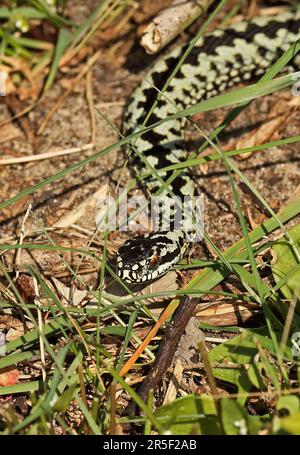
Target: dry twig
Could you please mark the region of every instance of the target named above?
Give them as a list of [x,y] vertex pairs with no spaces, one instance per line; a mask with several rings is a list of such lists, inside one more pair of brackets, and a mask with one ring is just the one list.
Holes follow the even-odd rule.
[[141,39],[141,44],[145,49],[148,54],[153,54],[159,52],[164,47],[195,20],[200,16],[205,14],[207,9],[213,0],[173,0],[170,6],[162,11],[159,15],[155,17],[151,23],[147,26]]

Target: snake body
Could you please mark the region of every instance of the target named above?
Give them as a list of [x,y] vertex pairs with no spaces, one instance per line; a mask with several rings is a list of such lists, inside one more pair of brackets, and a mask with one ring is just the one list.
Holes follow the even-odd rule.
[[[217,30],[201,38],[193,48],[166,89],[146,124],[152,124],[188,106],[219,94],[239,83],[245,83],[257,79],[294,43],[300,38],[300,10],[284,12],[277,16],[259,17],[247,22],[241,22],[222,30]],[[120,278],[128,283],[138,283],[150,281],[164,274],[182,258],[187,248],[184,229],[172,229],[168,231],[159,230],[143,236],[138,236],[126,241],[117,254],[117,272]],[[134,173],[140,175],[148,170],[144,159],[154,168],[158,169],[187,160],[187,152],[184,145],[183,130],[185,119],[176,119],[164,123],[143,134],[135,144],[140,154],[133,154],[129,162]],[[124,117],[122,130],[125,136],[141,127],[148,112],[152,106],[164,84],[188,46],[184,45],[175,49],[154,64],[130,98]],[[192,197],[197,191],[190,169],[186,169],[168,185],[173,194],[180,198],[188,195]],[[153,175],[143,183],[145,191],[151,195],[160,188],[160,181]],[[289,68],[300,69],[300,57],[295,56]],[[164,182],[171,176],[171,172],[159,173]],[[168,192],[163,191],[165,198],[171,198]]]

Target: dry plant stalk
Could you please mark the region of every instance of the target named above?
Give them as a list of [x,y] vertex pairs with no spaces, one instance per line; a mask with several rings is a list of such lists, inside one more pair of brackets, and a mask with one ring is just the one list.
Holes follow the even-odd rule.
[[0,166],[10,165],[15,164],[22,164],[35,161],[39,161],[49,159],[60,156],[65,156],[71,154],[77,153],[88,150],[93,148],[93,143],[91,143],[78,147],[73,147],[69,149],[60,150],[51,152],[47,152],[35,155],[26,156],[18,157],[13,158],[11,157],[0,159]]
[[141,44],[148,54],[154,54],[158,52],[194,21],[200,16],[203,16],[213,0],[173,0],[170,6],[162,11],[158,16],[154,18],[152,22],[147,26],[141,39]]

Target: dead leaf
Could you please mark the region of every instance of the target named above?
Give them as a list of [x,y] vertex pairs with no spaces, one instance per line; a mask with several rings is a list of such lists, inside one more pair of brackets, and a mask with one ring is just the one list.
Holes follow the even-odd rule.
[[32,277],[25,274],[21,274],[17,279],[16,282],[20,290],[22,296],[26,303],[32,303],[35,297],[35,291]]
[[257,304],[235,303],[237,302],[221,303],[217,302],[216,304],[210,304],[204,308],[201,303],[199,306],[196,315],[198,319],[202,322],[217,326],[226,326],[239,324],[248,320],[260,312],[261,312],[261,308]]
[[180,359],[178,358],[175,364],[175,366],[169,382],[168,388],[163,401],[163,405],[170,403],[175,400],[176,396],[177,396],[178,386],[180,385],[182,378],[183,371],[183,367]]
[[[261,126],[248,134],[243,136],[236,144],[236,150],[257,146],[272,140],[280,139],[279,129],[286,123],[292,112],[294,108],[299,105],[299,100],[294,97],[287,103],[282,104],[282,100],[278,101],[270,113],[271,118],[263,123]],[[249,158],[253,152],[249,152],[236,156],[242,160]]]
[[0,370],[0,386],[2,387],[15,385],[19,380],[19,371],[14,367],[11,366]]
[[142,288],[141,294],[144,295],[148,294],[159,293],[163,291],[175,291],[174,293],[168,297],[164,296],[158,296],[150,298],[145,299],[145,303],[150,303],[165,302],[166,298],[169,299],[175,298],[178,287],[177,282],[177,273],[174,271],[172,271],[167,274],[163,276],[158,280],[150,284],[143,289]]
[[79,306],[85,300],[88,295],[87,291],[85,290],[80,290],[76,288],[72,288],[65,286],[62,282],[55,278],[52,278],[52,283],[54,284],[56,292],[57,292],[59,296],[62,300],[62,304],[65,305]]
[[91,220],[95,220],[95,215],[97,217],[99,212],[96,214],[96,207],[99,206],[99,201],[103,201],[108,198],[108,193],[109,189],[108,185],[104,185],[103,187],[98,190],[74,209],[55,223],[53,227],[60,228],[65,228],[69,227],[73,224],[78,223],[81,219],[86,218],[89,216]]

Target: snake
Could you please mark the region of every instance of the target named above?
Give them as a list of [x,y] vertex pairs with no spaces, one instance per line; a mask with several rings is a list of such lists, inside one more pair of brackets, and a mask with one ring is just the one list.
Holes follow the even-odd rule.
[[[186,51],[188,44],[176,47],[157,60],[150,68],[143,79],[133,92],[129,100],[123,116],[122,131],[125,136],[137,131],[143,125],[152,125],[164,119],[179,110],[221,94],[237,84],[246,84],[261,77],[272,64],[300,38],[300,10],[289,10],[274,16],[260,16],[247,21],[238,22],[223,29],[217,29],[201,37],[183,62],[163,93],[164,96],[157,97],[168,78]],[[152,232],[130,238],[119,248],[116,258],[116,271],[120,279],[129,284],[147,283],[159,278],[175,266],[182,258],[189,247],[183,226],[172,228],[172,222],[169,230],[158,229]],[[133,174],[140,175],[148,171],[147,163],[155,170],[186,161],[188,156],[183,135],[186,118],[175,118],[160,124],[142,134],[134,145],[138,153],[128,151],[128,161]],[[185,168],[183,172],[175,177],[168,185],[169,192],[164,187],[162,193],[167,203],[172,195],[181,199],[187,196],[193,197],[196,193],[196,183],[190,168]],[[143,189],[149,197],[161,188],[161,183],[151,171],[149,177],[143,180]],[[300,69],[300,57],[295,55],[285,70]],[[174,171],[163,171],[158,174],[166,183]],[[145,123],[146,116],[156,100],[156,106]],[[175,210],[169,215],[174,217]]]

